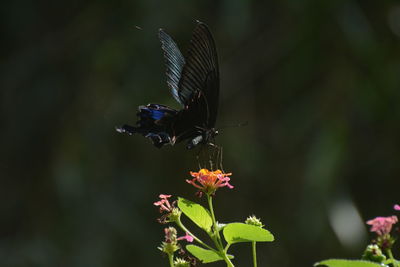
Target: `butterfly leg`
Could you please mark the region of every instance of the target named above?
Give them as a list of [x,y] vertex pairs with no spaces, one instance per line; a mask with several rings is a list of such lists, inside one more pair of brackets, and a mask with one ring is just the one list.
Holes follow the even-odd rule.
[[207,153],[206,149],[202,146],[199,146],[198,151],[196,154],[196,158],[198,163],[199,169],[206,168],[207,168]]
[[221,170],[223,172],[224,172],[223,167],[222,161],[223,159],[223,148],[224,147],[213,144],[214,147],[216,152],[215,151],[216,155],[216,162],[217,168]]
[[201,149],[200,148],[196,154],[196,157],[199,169],[200,170],[201,169],[200,158]]
[[212,170],[215,164],[215,168],[219,169],[223,171],[222,162],[222,147],[217,145],[213,143],[208,143],[208,144],[210,147],[209,162]]
[[213,159],[212,161],[213,157],[213,154],[209,154],[209,159],[210,169],[213,170],[214,168],[213,163]]

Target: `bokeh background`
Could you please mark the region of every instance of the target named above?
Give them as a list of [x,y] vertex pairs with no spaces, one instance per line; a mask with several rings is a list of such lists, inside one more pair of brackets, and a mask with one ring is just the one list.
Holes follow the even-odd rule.
[[[115,133],[114,126],[126,123],[135,123],[137,106],[151,102],[166,104],[178,108],[166,87],[162,54],[156,31],[161,27],[173,36],[184,52],[187,47],[196,19],[206,22],[214,34],[219,54],[221,78],[220,112],[217,124],[222,133],[216,140],[224,147],[224,168],[232,173],[233,190],[223,189],[216,194],[215,207],[220,222],[241,221],[255,213],[275,235],[276,242],[259,245],[260,266],[312,266],[313,262],[332,257],[359,258],[371,235],[363,221],[374,217],[392,215],[392,205],[399,202],[400,175],[400,2],[395,0],[367,1],[346,0],[330,1],[305,0],[301,1],[253,1],[249,0],[191,1],[120,0],[116,1],[36,1],[18,0],[1,3],[1,35],[0,145],[0,266],[98,266],[166,266],[168,260],[156,249],[163,238],[163,227],[156,222],[158,211],[152,204],[162,192],[193,199],[195,191],[185,182],[189,171],[198,169],[194,153],[181,146],[154,148],[147,139],[137,136],[131,137]],[[243,243],[232,248],[237,266],[250,266],[250,248]],[[245,127],[225,127],[246,122]],[[209,266],[225,266],[222,262]]]

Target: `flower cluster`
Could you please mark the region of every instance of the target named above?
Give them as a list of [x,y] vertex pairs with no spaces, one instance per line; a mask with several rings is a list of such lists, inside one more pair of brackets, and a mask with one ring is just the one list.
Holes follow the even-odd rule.
[[173,207],[169,202],[168,198],[172,197],[170,196],[172,195],[160,194],[159,196],[160,200],[154,203],[155,206],[159,206],[160,208],[160,213],[164,212],[165,211],[169,213],[170,212],[172,212]]
[[231,189],[234,188],[229,182],[231,178],[227,177],[233,174],[231,173],[224,173],[220,170],[212,171],[207,170],[209,169],[202,169],[198,172],[190,172],[191,176],[195,178],[185,181],[199,189],[200,195],[203,193],[210,195],[214,194],[217,189],[221,187],[227,187]]
[[367,224],[372,226],[371,227],[370,231],[372,232],[375,232],[380,236],[386,235],[390,233],[392,228],[392,225],[398,222],[398,220],[397,216],[391,216],[387,217],[377,217],[374,219],[367,221]]
[[[393,216],[383,217],[377,217],[366,222],[367,224],[371,226],[370,231],[374,232],[378,235],[374,242],[380,249],[385,250],[390,250],[393,245],[395,241],[395,238],[391,236],[391,232],[394,224],[398,222],[397,216]],[[370,251],[366,251],[365,255],[376,256],[380,258],[379,253],[375,253],[375,249]],[[400,206],[396,204],[393,208],[396,210],[400,210]]]
[[175,206],[175,201],[171,203],[170,203],[168,199],[172,196],[171,195],[161,194],[159,196],[160,200],[156,202],[153,203],[154,205],[159,207],[160,214],[161,213],[165,213],[158,220],[160,223],[165,224],[165,223],[177,221],[180,217],[181,215],[181,211],[176,207]]

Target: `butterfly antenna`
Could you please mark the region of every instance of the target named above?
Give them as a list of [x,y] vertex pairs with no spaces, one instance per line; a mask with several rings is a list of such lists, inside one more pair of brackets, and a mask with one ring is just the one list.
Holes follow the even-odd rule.
[[220,170],[224,173],[226,172],[224,171],[222,161],[223,163],[223,147],[221,146],[218,151],[220,161],[219,162]]

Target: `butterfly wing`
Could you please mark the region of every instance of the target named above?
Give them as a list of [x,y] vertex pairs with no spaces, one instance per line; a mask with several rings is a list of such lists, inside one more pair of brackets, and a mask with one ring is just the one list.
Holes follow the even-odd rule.
[[[199,111],[204,114],[197,114],[205,118],[202,125],[197,126],[204,126],[208,128],[213,128],[215,124],[218,110],[219,90],[219,73],[217,53],[215,43],[210,31],[207,26],[207,25],[197,20],[197,25],[193,33],[188,52],[185,65],[184,64],[178,86],[178,95],[184,102],[186,107],[195,106],[195,110]],[[201,101],[197,104],[194,104],[193,101]]]
[[157,104],[150,104],[146,106],[140,106],[138,114],[139,119],[135,126],[124,125],[116,129],[118,132],[131,134],[138,133],[146,137],[151,139],[156,147],[161,147],[166,144],[172,144],[183,140],[196,138],[206,130],[213,128],[215,124],[218,107],[219,87],[219,79],[217,55],[214,41],[208,28],[203,22],[197,22],[189,47],[188,56],[184,58],[178,47],[171,37],[162,30],[159,31],[159,36],[164,54],[167,71],[167,83],[171,91],[173,96],[179,103],[183,105],[183,109],[177,111],[166,106]]
[[185,60],[177,45],[171,37],[161,28],[159,31],[159,37],[161,44],[161,46],[164,52],[164,57],[166,68],[167,84],[170,89],[172,94],[176,101],[183,105],[184,105],[184,99],[181,99],[179,92],[179,83],[181,76],[182,70],[185,64]]
[[[177,45],[169,35],[160,28],[159,37],[161,42],[165,60],[166,67],[167,83],[175,99],[187,109],[193,108],[192,109],[202,113],[197,115],[203,118],[202,122],[199,126],[210,128],[214,127],[218,110],[219,88],[219,77],[218,62],[216,48],[212,35],[206,24],[198,21],[192,36],[186,58],[183,57]],[[196,103],[193,101],[199,101],[204,104]]]

